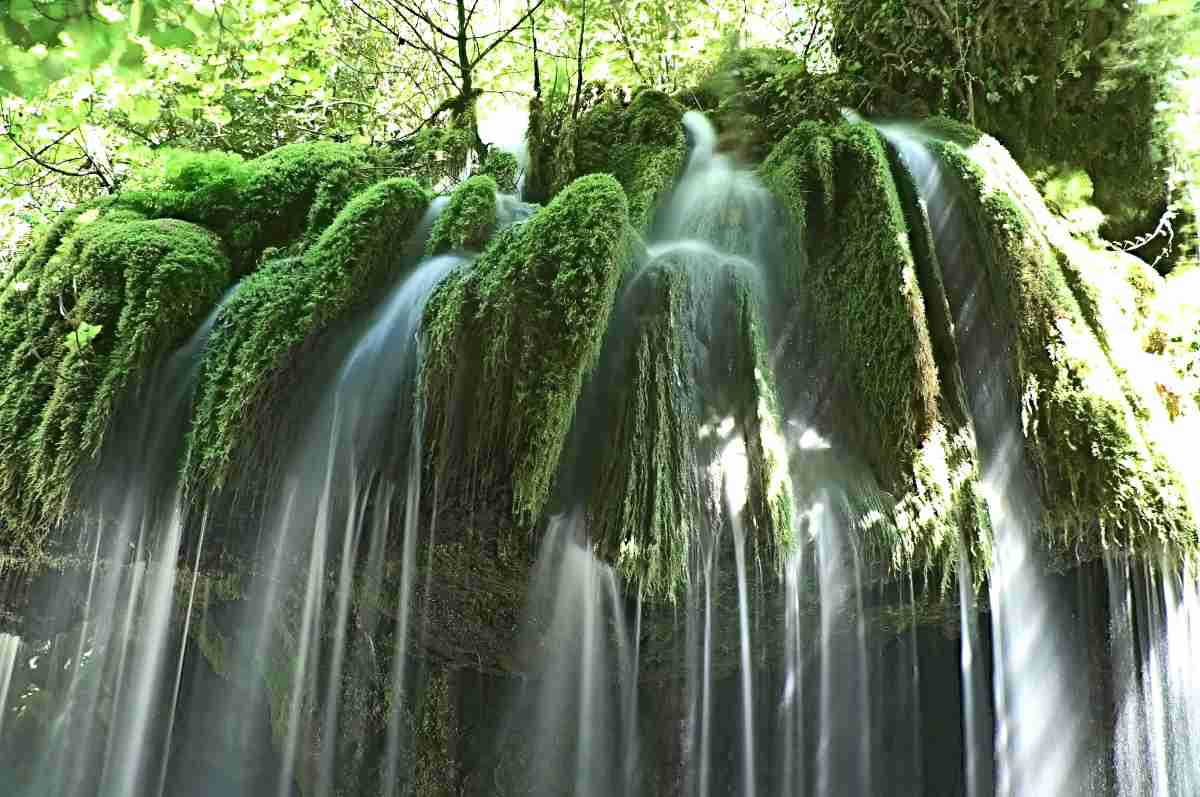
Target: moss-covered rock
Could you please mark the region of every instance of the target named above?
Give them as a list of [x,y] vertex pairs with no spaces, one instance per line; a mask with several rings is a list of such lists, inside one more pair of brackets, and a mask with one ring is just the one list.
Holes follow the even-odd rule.
[[[964,420],[950,420],[920,277],[908,218],[882,141],[872,128],[860,124],[829,127],[808,123],[797,128],[776,147],[759,172],[784,207],[798,235],[790,248],[803,287],[794,314],[801,329],[793,331],[789,357],[779,364],[782,382],[791,386],[794,406],[809,409],[812,423],[863,460],[891,500],[886,502],[887,522],[870,524],[871,557],[895,570],[914,565],[946,571],[958,551],[958,533],[974,480],[971,439]],[[860,517],[880,517],[879,507],[871,500],[861,506]],[[977,529],[967,527],[961,531],[974,538]]]
[[674,184],[683,167],[687,149],[681,121],[684,108],[667,95],[651,89],[638,92],[627,107],[612,99],[605,100],[579,118],[571,134],[571,165],[559,164],[563,174],[575,177],[603,171],[614,175],[624,188],[628,197],[630,216],[635,228],[643,230],[649,226],[656,208]]
[[1157,550],[1194,551],[1198,545],[1196,521],[1189,512],[1179,479],[1146,429],[1147,404],[1159,402],[1147,385],[1133,385],[1128,369],[1134,365],[1109,336],[1121,334],[1115,322],[1104,323],[1097,278],[1103,275],[1100,264],[1105,257],[1066,234],[1051,216],[1027,177],[998,143],[986,136],[968,149],[945,141],[934,147],[962,183],[970,215],[978,231],[988,281],[1001,318],[1010,319],[1014,392],[1020,399],[1026,453],[1037,478],[1043,506],[1042,529],[1058,560],[1065,564],[1095,557],[1112,545],[1142,552]]
[[383,181],[355,195],[303,255],[271,260],[243,281],[217,321],[205,355],[190,435],[191,448],[186,474],[189,485],[213,490],[224,483],[236,450],[255,450],[274,384],[274,380],[292,364],[292,358],[307,341],[320,334],[332,321],[365,301],[404,264],[404,252],[395,242],[409,237],[420,221],[430,200],[426,191],[409,179],[395,178]]
[[251,161],[244,161],[223,153],[186,153],[166,160],[162,175],[144,191],[122,193],[117,201],[150,217],[171,217],[195,222],[219,234],[228,247],[236,273],[245,274],[257,265],[260,255],[266,248],[293,245],[300,249],[316,240],[354,193],[369,184],[379,174],[381,167],[365,149],[352,145],[323,141],[286,145]]
[[433,255],[462,250],[481,251],[495,231],[497,223],[496,195],[498,188],[497,181],[489,175],[478,175],[467,180],[455,189],[445,210],[438,216],[426,245],[426,254]]
[[625,271],[631,249],[627,202],[619,184],[612,177],[597,175],[575,181],[524,224],[502,231],[472,267],[449,276],[430,298],[425,313],[428,349],[424,377],[426,423],[442,488],[455,486],[477,496],[494,496],[497,488],[510,496],[514,515],[529,521],[537,517],[546,501],[585,372],[595,363],[620,275]]
[[497,183],[498,189],[506,193],[512,193],[516,191],[520,167],[516,156],[510,152],[494,150],[489,153],[480,170],[481,174],[491,177]]
[[[697,555],[734,511],[745,530],[755,562],[764,570],[779,573],[792,546],[792,504],[786,453],[761,323],[761,291],[755,290],[755,275],[737,257],[724,262],[680,252],[663,255],[637,273],[624,292],[619,311],[621,328],[611,333],[590,402],[577,421],[576,435],[584,474],[577,479],[590,487],[587,528],[601,557],[614,563],[625,581],[649,598],[673,600],[688,581]],[[744,480],[744,494],[730,497],[746,505],[729,507],[722,479]]]
[[13,345],[0,373],[4,426],[0,436],[0,507],[4,524],[34,536],[45,536],[51,522],[63,516],[80,464],[99,451],[109,419],[126,385],[155,359],[190,335],[230,280],[230,264],[217,237],[189,222],[169,219],[145,220],[132,211],[104,203],[74,214],[43,241],[3,292],[0,336]]
[[683,105],[705,111],[722,132],[723,138],[747,160],[760,161],[796,126],[811,122],[833,124],[840,120],[842,108],[850,104],[846,95],[847,81],[838,71],[812,71],[796,52],[777,48],[737,47],[725,51],[697,86],[683,90],[675,95]]

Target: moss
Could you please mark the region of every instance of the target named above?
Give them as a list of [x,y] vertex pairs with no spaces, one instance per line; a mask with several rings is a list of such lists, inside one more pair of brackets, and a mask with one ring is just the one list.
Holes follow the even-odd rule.
[[453,797],[460,794],[460,761],[457,748],[460,732],[453,683],[453,673],[443,668],[436,668],[426,681],[416,734],[416,746],[412,772],[412,793],[434,797]]
[[1085,283],[1075,251],[1054,247],[1034,219],[1045,219],[1045,211],[1029,183],[994,140],[984,139],[969,151],[944,143],[937,150],[966,186],[973,220],[982,234],[984,259],[992,289],[1001,302],[1000,313],[1013,320],[1013,370],[1021,400],[1027,454],[1036,473],[1043,500],[1043,532],[1061,564],[1094,557],[1111,545],[1147,552],[1166,546],[1170,550],[1196,550],[1196,521],[1188,515],[1178,477],[1167,467],[1143,432],[1124,372],[1112,362],[1109,343],[1097,331],[1097,300]]
[[635,97],[628,110],[622,143],[615,154],[618,159],[614,173],[621,181],[629,198],[630,216],[636,227],[647,228],[657,206],[673,186],[676,178],[682,170],[686,156],[686,147],[680,122],[682,108],[667,96],[654,91],[642,91]]
[[792,503],[785,450],[759,317],[761,308],[740,261],[693,266],[684,256],[668,255],[639,271],[620,301],[621,331],[610,336],[592,407],[579,424],[603,427],[602,437],[585,428],[576,444],[597,453],[596,471],[581,478],[592,487],[588,513],[588,530],[601,557],[614,563],[624,579],[648,598],[673,601],[688,579],[696,541],[705,539],[725,521],[722,460],[730,450],[744,451],[747,466],[746,505],[740,516],[759,566],[779,574],[792,544]]
[[265,248],[294,245],[300,249],[316,240],[354,193],[369,184],[379,167],[362,147],[323,141],[286,145],[256,159],[245,162],[223,153],[183,154],[167,161],[160,181],[149,190],[123,193],[116,201],[152,217],[169,217],[192,221],[218,233],[229,248],[236,273],[243,274],[253,269]]
[[435,223],[426,247],[427,254],[432,255],[459,250],[480,251],[494,233],[497,222],[496,195],[498,188],[497,181],[488,175],[479,175],[471,178],[460,185],[451,196],[448,206],[439,216]]
[[334,319],[371,297],[375,289],[402,264],[396,241],[409,235],[421,220],[430,196],[412,180],[395,178],[378,183],[355,196],[302,256],[273,260],[246,279],[220,314],[205,355],[192,427],[187,482],[192,486],[218,487],[225,482],[234,452],[241,446],[254,447],[256,426],[267,406],[274,379],[288,366],[290,356]]
[[528,521],[536,517],[545,503],[585,372],[595,363],[617,284],[629,258],[628,206],[620,186],[611,177],[600,175],[579,179],[524,224],[503,230],[471,268],[448,277],[430,298],[424,315],[428,349],[423,380],[427,424],[443,489],[452,473],[473,480],[480,490],[502,489],[510,494],[513,514]]
[[697,104],[707,111],[717,128],[727,134],[741,155],[751,161],[762,161],[772,146],[798,125],[813,121],[838,121],[841,104],[830,92],[837,77],[811,73],[797,53],[775,48],[738,48],[726,50],[693,92],[685,92],[681,99]]
[[0,502],[9,525],[40,537],[64,514],[79,466],[98,452],[115,404],[132,377],[190,334],[230,280],[230,266],[216,237],[198,226],[177,220],[145,220],[131,210],[104,205],[78,213],[56,238],[60,241],[49,258],[42,252],[27,260],[22,272],[23,291],[6,296],[2,336],[16,343],[0,377],[5,431],[0,432]]
[[814,407],[810,422],[868,468],[865,478],[850,466],[847,510],[864,538],[866,556],[894,574],[915,567],[951,579],[961,537],[966,540],[976,560],[990,559],[990,535],[977,488],[974,445],[957,374],[953,335],[928,226],[916,200],[914,186],[899,179],[876,131],[865,125],[825,126],[811,123],[798,126],[777,145],[758,171],[799,233],[783,251],[789,252],[796,272],[799,337],[805,343],[777,365],[782,382],[796,386],[795,405]]
[[649,227],[656,208],[673,186],[684,165],[687,150],[681,121],[683,108],[667,95],[657,91],[643,89],[626,108],[611,99],[601,103],[580,118],[572,134],[573,162],[568,173],[577,176],[601,172],[613,174],[624,188],[628,197],[630,216],[635,228],[643,230]]
[[757,173],[763,184],[774,197],[783,214],[782,223],[773,225],[772,233],[781,238],[774,249],[785,254],[791,266],[781,282],[790,287],[789,298],[799,302],[802,289],[800,279],[807,269],[807,243],[832,221],[826,216],[834,209],[834,150],[828,127],[815,123],[802,123],[786,136],[761,165]]
[[400,143],[388,159],[396,173],[411,177],[424,185],[439,189],[444,185],[459,180],[467,166],[474,148],[474,135],[469,125],[472,120],[462,117],[457,124],[427,127]]
[[481,174],[491,177],[496,182],[498,189],[506,193],[514,193],[517,189],[517,182],[519,170],[519,164],[515,155],[509,152],[494,150],[489,153],[481,169]]
[[937,374],[925,320],[924,306],[903,212],[882,144],[874,130],[862,124],[840,128],[833,137],[836,171],[835,196],[825,256],[811,265],[814,271],[805,281],[811,293],[811,306],[825,309],[817,323],[821,340],[829,345],[826,356],[850,366],[845,376],[862,421],[878,432],[878,440],[862,447],[884,485],[899,485],[913,456],[932,429],[937,417]]

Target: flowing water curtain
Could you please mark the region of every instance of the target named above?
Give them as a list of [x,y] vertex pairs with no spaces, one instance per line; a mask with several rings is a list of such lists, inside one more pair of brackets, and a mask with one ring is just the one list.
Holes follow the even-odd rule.
[[531,581],[524,645],[530,673],[511,695],[496,743],[499,756],[525,762],[525,767],[504,768],[506,787],[537,794],[568,793],[581,797],[638,793],[637,691],[638,687],[636,638],[632,636],[626,605],[612,568],[602,562],[587,548],[581,513],[551,519]]
[[19,636],[5,633],[0,635],[0,738],[2,738],[4,721],[9,710],[9,693],[12,683],[13,674],[21,648],[21,641]]
[[[154,790],[165,776],[169,751],[160,739],[160,728],[171,728],[178,672],[174,666],[176,569],[189,512],[173,467],[183,446],[184,424],[198,377],[200,355],[220,309],[221,302],[183,348],[163,359],[117,411],[115,427],[95,475],[85,482],[81,504],[90,510],[81,522],[80,547],[91,554],[81,622],[65,639],[65,653],[53,645],[53,659],[67,674],[67,684],[59,684],[58,713],[39,751],[32,793],[85,794],[124,794],[136,789]],[[59,609],[66,611],[71,598],[64,594]]]
[[1116,777],[1115,792],[1122,797],[1137,794],[1168,795],[1192,793],[1200,781],[1193,730],[1200,721],[1200,695],[1195,676],[1195,661],[1200,649],[1200,607],[1195,566],[1193,562],[1147,561],[1115,554],[1105,559],[1110,607],[1110,653],[1113,663],[1112,687],[1114,704],[1113,763]]
[[[324,396],[281,462],[275,503],[265,514],[261,533],[269,564],[251,590],[241,662],[269,686],[273,731],[284,758],[278,781],[281,791],[295,782],[318,793],[329,793],[335,785],[364,776],[341,762],[342,755],[353,759],[369,733],[385,733],[388,768],[383,782],[397,783],[405,729],[402,724],[410,705],[411,677],[406,671],[414,623],[413,590],[423,564],[416,559],[421,513],[422,423],[417,398],[421,368],[420,321],[425,301],[446,274],[470,266],[467,258],[443,255],[422,262],[397,283],[381,305],[351,338],[327,375],[312,374],[312,388]],[[374,636],[390,626],[395,644],[384,660],[392,662],[392,679],[380,693],[388,695],[387,717],[372,730],[359,724],[362,717],[346,713],[368,697],[348,687],[344,677],[348,664],[361,676],[355,657],[364,654],[350,629],[364,622],[372,623],[365,631]],[[403,548],[396,572],[388,572],[383,551],[397,539]],[[359,684],[362,689],[380,689],[381,684]]]

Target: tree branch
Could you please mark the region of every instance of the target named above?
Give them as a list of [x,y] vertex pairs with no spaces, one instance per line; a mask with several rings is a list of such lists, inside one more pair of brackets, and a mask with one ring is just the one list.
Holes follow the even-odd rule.
[[572,119],[577,119],[582,98],[584,71],[584,61],[583,54],[587,17],[587,0],[581,0],[581,7],[580,26],[576,58],[577,62],[577,78],[576,89],[572,113]]
[[475,57],[471,63],[472,68],[485,58],[488,54],[506,39],[541,7],[545,0],[538,0],[532,7],[528,7],[524,15],[515,23],[505,31],[495,40],[486,47]]

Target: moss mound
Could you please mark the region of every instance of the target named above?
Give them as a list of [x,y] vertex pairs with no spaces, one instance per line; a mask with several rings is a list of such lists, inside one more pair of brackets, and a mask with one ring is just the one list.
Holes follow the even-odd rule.
[[759,568],[779,573],[792,546],[792,498],[787,473],[787,460],[761,326],[759,301],[748,274],[734,262],[690,267],[686,257],[665,255],[639,272],[625,290],[619,311],[629,326],[621,335],[610,335],[594,408],[579,423],[588,426],[607,416],[600,440],[582,429],[579,442],[589,459],[598,451],[596,473],[583,478],[594,486],[588,508],[588,528],[600,554],[646,597],[674,600],[703,551],[692,547],[711,545],[710,534],[729,518],[718,464],[737,470],[735,459],[745,458],[745,509],[738,507]]
[[428,350],[423,375],[427,426],[441,486],[447,489],[450,475],[471,480],[473,494],[490,497],[497,488],[510,496],[513,513],[526,521],[536,518],[545,504],[585,372],[595,363],[620,275],[626,268],[631,248],[627,203],[620,185],[611,176],[595,175],[575,181],[524,224],[501,232],[471,269],[452,274],[431,296],[425,312]]
[[514,193],[517,189],[518,176],[520,167],[516,156],[509,152],[494,150],[489,153],[480,170],[481,174],[491,177],[497,183],[498,189],[506,193]]
[[68,499],[79,465],[99,451],[107,424],[123,388],[158,356],[179,344],[190,334],[230,280],[230,264],[216,236],[192,223],[170,219],[145,220],[136,212],[105,202],[73,212],[49,231],[5,287],[0,303],[0,334],[7,352],[0,369],[3,426],[0,432],[0,487],[3,524],[17,533],[5,542],[40,540],[68,508]]
[[481,251],[494,232],[497,224],[496,194],[498,190],[497,180],[487,175],[478,175],[463,182],[452,194],[448,204],[435,223],[426,247],[427,254],[434,255],[457,250]]
[[800,318],[791,334],[788,359],[780,365],[781,379],[795,387],[794,402],[810,411],[811,423],[838,436],[840,444],[862,459],[890,498],[865,500],[857,511],[873,557],[895,570],[915,566],[952,575],[960,528],[976,542],[979,555],[986,556],[986,536],[960,513],[974,504],[973,442],[963,420],[953,421],[945,397],[950,394],[940,375],[910,224],[883,142],[873,128],[863,124],[827,126],[809,122],[796,128],[778,144],[759,170],[764,182],[780,201],[798,234],[789,250],[802,286],[797,307],[788,314]]
[[602,102],[579,119],[571,135],[570,164],[560,166],[566,174],[580,176],[592,173],[609,173],[617,178],[627,193],[631,221],[636,229],[643,230],[649,226],[657,205],[672,187],[685,162],[687,149],[681,121],[684,108],[666,94],[651,90],[642,90],[627,107],[612,99]]
[[411,179],[393,178],[376,184],[356,195],[302,255],[272,260],[244,280],[216,323],[204,360],[191,433],[191,450],[186,473],[189,484],[214,489],[224,484],[236,449],[256,446],[262,435],[256,425],[263,422],[276,381],[302,347],[322,332],[330,322],[366,300],[404,261],[395,241],[407,238],[419,223],[429,202],[429,195]]
[[147,191],[123,193],[117,201],[150,217],[170,217],[195,222],[217,233],[227,245],[236,273],[243,274],[253,269],[264,249],[295,244],[301,249],[314,241],[353,195],[377,177],[382,167],[363,147],[324,141],[286,145],[248,162],[223,153],[184,153],[166,161],[163,172]]
[[1134,387],[1125,368],[1131,363],[1114,359],[1114,343],[1099,318],[1101,300],[1093,278],[1098,267],[1086,248],[1061,231],[1028,179],[998,142],[986,137],[968,149],[942,141],[935,148],[965,186],[993,296],[998,297],[1003,318],[1013,318],[1011,366],[1017,395],[1021,397],[1026,450],[1042,492],[1044,532],[1063,564],[1094,557],[1112,545],[1141,552],[1197,550],[1197,530],[1177,477],[1145,429],[1147,392]]

